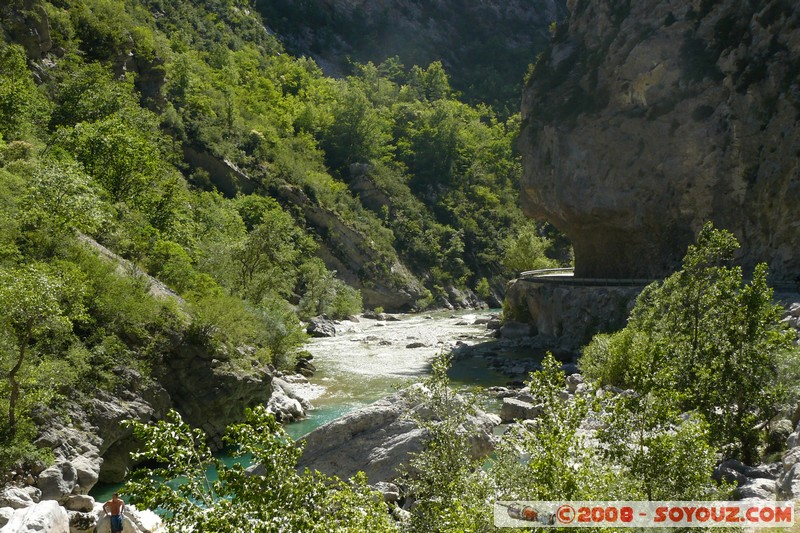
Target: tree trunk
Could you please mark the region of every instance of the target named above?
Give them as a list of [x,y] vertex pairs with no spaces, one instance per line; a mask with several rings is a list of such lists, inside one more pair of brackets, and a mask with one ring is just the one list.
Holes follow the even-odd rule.
[[17,375],[20,370],[25,359],[27,347],[32,333],[32,320],[26,324],[25,335],[19,347],[19,357],[14,367],[9,371],[8,378],[10,389],[8,418],[9,424],[9,434],[10,438],[15,437],[17,428],[16,407],[19,398],[20,388],[19,383],[16,378]]

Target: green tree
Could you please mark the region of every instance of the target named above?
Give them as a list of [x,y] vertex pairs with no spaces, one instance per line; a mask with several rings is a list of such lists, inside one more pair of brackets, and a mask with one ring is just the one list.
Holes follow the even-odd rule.
[[299,290],[301,297],[298,307],[298,315],[305,320],[322,314],[326,314],[335,319],[341,319],[362,312],[362,302],[360,292],[354,289],[335,277],[336,271],[329,271],[322,260],[318,258],[313,258],[301,265],[299,269],[300,277]]
[[503,241],[502,246],[504,253],[502,259],[503,266],[510,272],[516,274],[525,271],[558,267],[558,262],[545,255],[552,245],[549,240],[539,235],[535,223],[529,221],[519,227]]
[[431,101],[439,100],[448,98],[451,94],[451,90],[449,82],[449,78],[440,61],[435,61],[429,65],[426,69],[416,66],[412,67],[409,77],[409,85],[416,91],[419,98]]
[[426,106],[418,104],[412,106],[413,119],[405,127],[404,135],[408,143],[399,155],[414,175],[411,183],[413,190],[425,190],[426,186],[451,184],[454,174],[459,170],[455,167],[460,163],[468,128],[466,124],[470,110],[461,103],[451,100],[438,100]]
[[725,498],[724,487],[719,487],[710,479],[717,460],[715,448],[710,444],[711,438],[708,425],[703,417],[697,413],[682,415],[674,399],[650,395],[622,394],[607,400],[602,418],[604,423],[598,434],[606,460],[615,466],[617,473],[617,491],[616,498],[630,500],[705,500]]
[[37,167],[28,185],[28,190],[23,198],[21,207],[24,211],[27,222],[37,225],[44,225],[48,231],[55,233],[59,239],[63,230],[75,230],[90,233],[99,228],[108,218],[108,209],[100,199],[95,185],[85,173],[80,165],[70,161],[44,160]]
[[[241,464],[225,465],[212,455],[202,430],[190,428],[174,410],[170,412],[167,420],[149,426],[133,421],[134,433],[143,441],[142,450],[134,455],[135,460],[158,462],[159,468],[137,470],[123,490],[138,504],[167,511],[165,520],[169,531],[213,531],[219,533],[250,531],[264,532],[295,531],[388,532],[397,530],[379,496],[367,487],[363,475],[347,482],[310,472],[297,473],[297,463],[303,448],[295,444],[282,427],[262,405],[246,412],[246,423],[229,427],[225,440],[238,457],[249,455],[256,467],[251,474]],[[213,468],[219,478],[214,480],[209,475]]]
[[297,279],[297,265],[305,251],[306,237],[297,227],[290,215],[278,208],[269,210],[261,214],[261,222],[250,231],[245,241],[235,257],[238,273],[238,293],[257,305],[270,295],[288,296],[293,292]]
[[84,63],[67,57],[55,73],[54,83],[51,89],[54,107],[50,121],[50,128],[54,130],[61,126],[73,126],[81,122],[95,122],[125,109],[133,112],[138,106],[138,99],[135,93],[132,75],[116,80],[111,69],[99,63]]
[[608,380],[613,384],[634,386],[638,393],[678,396],[682,410],[698,410],[709,424],[714,443],[729,455],[738,456],[749,462],[756,458],[760,428],[765,426],[787,399],[788,388],[778,374],[787,358],[797,359],[797,350],[792,347],[792,336],[780,322],[780,307],[772,302],[772,291],[767,282],[767,267],[763,264],[757,266],[749,283],[744,282],[741,267],[730,266],[738,243],[730,232],[715,229],[709,222],[700,232],[696,244],[690,246],[683,261],[683,268],[660,283],[651,284],[640,295],[624,330],[611,336],[599,337],[586,348],[581,364],[588,376]]
[[161,144],[156,122],[150,113],[143,110],[136,116],[114,114],[95,122],[81,122],[67,132],[63,142],[66,147],[73,152],[77,160],[82,163],[87,173],[96,179],[104,188],[113,202],[127,202],[135,205],[144,201],[149,188],[160,179],[160,173],[164,170],[161,158]]
[[361,89],[343,84],[333,108],[333,123],[323,137],[321,144],[325,152],[329,167],[334,171],[347,173],[349,165],[356,163],[367,163],[374,159],[379,159],[388,153],[390,137],[387,132],[389,125],[388,121],[380,115]]
[[533,373],[528,388],[542,411],[531,423],[513,425],[496,449],[497,459],[493,467],[493,475],[499,486],[501,499],[543,500],[587,500],[606,497],[610,485],[608,464],[601,460],[597,450],[588,445],[581,427],[592,407],[584,396],[577,396],[571,401],[565,401],[562,397],[565,388],[564,375],[558,362],[549,353],[542,362],[542,370]]
[[82,287],[76,284],[71,284],[55,275],[45,265],[29,265],[0,272],[0,325],[6,338],[2,352],[2,374],[7,386],[8,394],[7,425],[7,439],[14,439],[18,426],[21,386],[19,376],[32,357],[36,342],[47,336],[64,334],[72,330],[72,320],[83,316]]
[[477,399],[467,393],[457,394],[450,384],[447,374],[451,359],[443,353],[432,361],[431,374],[418,389],[412,389],[420,407],[413,416],[418,426],[425,431],[425,449],[415,455],[406,469],[406,491],[415,498],[416,503],[412,514],[411,525],[413,531],[487,531],[491,529],[487,504],[494,491],[491,479],[482,468],[484,459],[472,455],[472,444],[468,435],[471,416],[475,414]]
[[20,138],[36,116],[46,110],[47,103],[38,93],[31,74],[27,68],[25,52],[22,48],[16,45],[0,45],[0,134],[7,140],[14,140]]

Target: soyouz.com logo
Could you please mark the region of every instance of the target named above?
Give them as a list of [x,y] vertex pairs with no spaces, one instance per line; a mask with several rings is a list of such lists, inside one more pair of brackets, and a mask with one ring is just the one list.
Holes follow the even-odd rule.
[[494,522],[497,527],[704,527],[791,527],[794,523],[794,502],[767,502],[759,503],[735,501],[614,501],[610,502],[600,501],[549,502],[537,501],[500,501],[494,503]]

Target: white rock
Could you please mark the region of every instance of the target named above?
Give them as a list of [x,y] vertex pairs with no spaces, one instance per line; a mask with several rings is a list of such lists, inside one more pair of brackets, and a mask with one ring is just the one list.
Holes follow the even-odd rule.
[[393,503],[399,501],[400,497],[400,491],[397,485],[390,483],[381,481],[374,485],[375,490],[379,491],[383,496],[385,503]]
[[298,400],[289,397],[282,391],[276,390],[271,396],[267,405],[268,411],[274,414],[276,418],[284,422],[291,421],[301,418],[305,415],[302,405]]
[[504,398],[500,413],[500,419],[504,422],[511,422],[515,420],[527,420],[537,418],[541,413],[541,407],[519,399],[511,397]]
[[758,500],[774,500],[776,490],[777,486],[775,481],[771,479],[759,478],[749,479],[744,485],[735,488],[734,495],[737,499]]
[[34,487],[28,487],[24,488],[20,487],[11,486],[4,489],[0,494],[0,507],[9,507],[13,509],[20,509],[32,506],[40,500],[41,491]]
[[[428,394],[424,387],[416,385],[385,398],[365,407],[358,409],[324,425],[305,436],[306,445],[298,467],[319,470],[324,473],[337,475],[344,479],[351,477],[359,471],[364,471],[371,483],[394,479],[398,465],[408,462],[412,454],[423,450],[425,433],[409,415],[414,409],[421,418],[427,416],[418,408],[419,394]],[[492,430],[499,422],[498,416],[479,413],[476,417],[468,417],[467,427],[462,429],[470,434],[471,451],[476,457],[488,454],[495,444]],[[254,472],[259,473],[257,467]]]
[[53,500],[47,500],[23,509],[16,510],[6,525],[0,531],[0,533],[70,533],[69,528],[69,518],[66,510]]
[[779,498],[784,498],[790,500],[800,498],[800,463],[796,463],[787,471],[782,475],[778,482],[778,494]]
[[155,533],[163,530],[163,523],[160,517],[155,513],[149,510],[137,510],[131,506],[131,510],[129,513],[129,517],[141,533]]
[[792,466],[800,461],[800,447],[796,447],[787,451],[784,455],[782,459],[782,463],[785,471],[788,471]]
[[77,472],[74,466],[68,462],[61,462],[47,468],[40,474],[37,482],[37,486],[42,492],[41,498],[45,500],[55,500],[59,502],[64,502],[69,495],[72,494],[77,482]]
[[70,495],[64,505],[67,510],[73,511],[84,512],[84,513],[92,511],[96,502],[91,496],[85,495]]
[[[139,510],[132,506],[127,506],[123,516],[123,533],[158,533],[164,530],[163,524],[159,516],[148,510]],[[97,522],[96,533],[110,533],[110,518],[103,513],[102,506],[99,505],[94,508],[98,518]]]
[[97,483],[99,476],[102,460],[96,453],[89,455],[81,455],[70,460],[76,471],[78,485],[82,494],[88,494],[89,490]]
[[581,374],[575,373],[566,377],[566,381],[567,389],[572,394],[576,393],[578,386],[584,383],[584,378]]

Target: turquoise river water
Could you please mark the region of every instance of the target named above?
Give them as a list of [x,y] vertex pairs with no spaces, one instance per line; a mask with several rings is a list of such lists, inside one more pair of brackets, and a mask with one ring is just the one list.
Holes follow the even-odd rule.
[[[431,361],[438,353],[450,351],[460,345],[473,345],[493,342],[487,331],[485,322],[477,319],[486,317],[490,312],[454,311],[423,314],[398,315],[398,320],[382,321],[361,318],[358,322],[345,321],[337,324],[337,336],[329,338],[311,339],[305,349],[312,353],[317,371],[307,384],[298,384],[296,392],[309,399],[315,407],[306,419],[286,425],[287,431],[296,440],[319,426],[348,412],[373,402],[428,375]],[[456,387],[487,387],[506,383],[509,378],[493,371],[482,357],[457,358],[449,372],[450,379]],[[90,494],[98,501],[106,501],[122,484],[103,484],[95,487]],[[530,357],[530,353],[501,353],[507,358]],[[232,458],[222,455],[223,460],[233,462]]]

